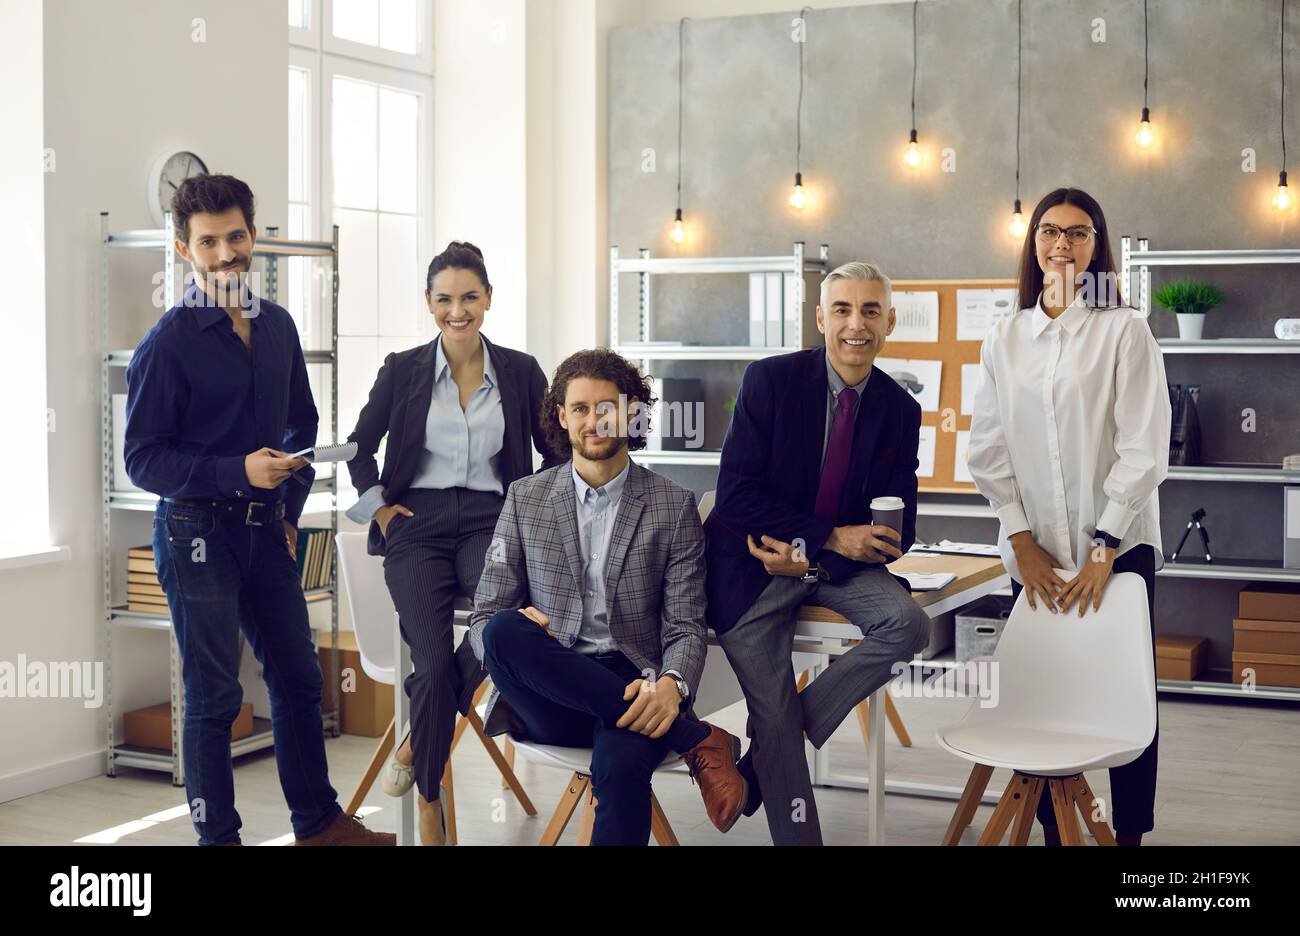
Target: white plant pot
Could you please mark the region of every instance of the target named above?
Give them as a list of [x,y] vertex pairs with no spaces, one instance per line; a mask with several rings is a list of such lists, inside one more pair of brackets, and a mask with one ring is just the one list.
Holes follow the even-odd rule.
[[1201,340],[1205,315],[1201,313],[1177,313],[1180,340]]

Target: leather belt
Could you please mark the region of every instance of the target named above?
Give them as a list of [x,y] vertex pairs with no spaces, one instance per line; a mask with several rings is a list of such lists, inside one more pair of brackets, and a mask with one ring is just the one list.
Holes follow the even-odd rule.
[[271,503],[255,501],[215,501],[168,497],[163,499],[167,503],[183,506],[193,506],[212,510],[240,520],[247,526],[261,526],[269,522],[283,519],[285,514],[285,506],[283,502]]

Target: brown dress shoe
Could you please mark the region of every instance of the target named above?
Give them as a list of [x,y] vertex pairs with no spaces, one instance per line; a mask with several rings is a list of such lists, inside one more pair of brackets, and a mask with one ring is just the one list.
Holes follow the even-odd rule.
[[711,731],[704,740],[682,756],[689,769],[692,781],[698,783],[709,819],[722,833],[730,830],[741,814],[747,798],[747,782],[737,768],[741,747],[740,740],[717,726],[704,723]]
[[396,837],[394,833],[380,833],[366,829],[360,820],[355,817],[340,813],[331,824],[319,833],[304,839],[295,839],[294,846],[343,845],[396,846]]

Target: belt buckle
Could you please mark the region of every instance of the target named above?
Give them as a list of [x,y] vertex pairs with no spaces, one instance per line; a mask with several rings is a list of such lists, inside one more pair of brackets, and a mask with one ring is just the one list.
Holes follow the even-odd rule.
[[266,505],[260,502],[253,501],[248,504],[245,520],[245,525],[250,526],[260,526],[264,525],[262,521],[253,519],[254,508],[266,507]]

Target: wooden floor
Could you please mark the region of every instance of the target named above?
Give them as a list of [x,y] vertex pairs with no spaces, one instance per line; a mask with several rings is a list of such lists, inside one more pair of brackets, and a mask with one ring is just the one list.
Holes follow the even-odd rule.
[[[1300,844],[1300,707],[1266,703],[1212,702],[1167,695],[1160,700],[1161,741],[1155,830],[1144,839],[1148,844]],[[196,837],[183,807],[185,794],[162,773],[126,768],[115,778],[97,777],[0,805],[0,844],[65,844],[133,822],[126,834],[106,836],[124,845],[193,844]],[[501,790],[498,776],[476,738],[467,734],[454,756],[460,844],[535,844],[568,778],[562,771],[520,763],[519,775],[540,813],[527,819],[511,795]],[[886,752],[889,778],[961,786],[970,765],[940,750],[932,737],[935,728],[956,722],[967,704],[960,700],[904,698],[897,703],[915,745],[904,750],[890,734]],[[290,828],[270,750],[239,758],[235,775],[244,844],[283,844],[290,836]],[[683,771],[657,774],[654,787],[682,845],[762,845],[770,841],[762,814],[741,821],[724,836],[707,822],[697,791]],[[886,798],[886,843],[904,845],[937,844],[941,839],[955,805],[951,801],[890,794]],[[867,793],[858,790],[818,788],[816,797],[826,844],[849,845],[866,842]],[[326,741],[333,784],[345,801],[374,748],[375,740],[347,735]],[[863,773],[866,759],[855,719],[851,717],[829,743],[834,771]],[[370,828],[393,831],[396,805],[376,786],[366,801]],[[713,720],[734,733],[743,732],[744,707],[735,705]],[[962,843],[973,845],[993,809],[983,805]],[[1109,798],[1109,780],[1103,770],[1088,778],[1102,797]],[[1000,791],[1008,774],[999,770],[988,789]],[[576,815],[562,842],[572,844],[578,823]],[[1043,841],[1036,825],[1030,844]]]

